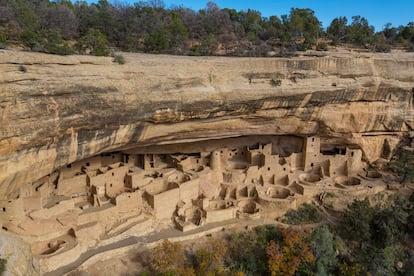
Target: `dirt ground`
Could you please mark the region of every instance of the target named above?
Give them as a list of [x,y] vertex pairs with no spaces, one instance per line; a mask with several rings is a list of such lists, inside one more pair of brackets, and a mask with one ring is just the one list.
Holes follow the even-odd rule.
[[[142,271],[148,271],[148,265],[151,261],[150,250],[144,247],[139,252],[133,251],[135,252],[130,251],[120,257],[118,256],[112,259],[98,262],[83,270],[76,270],[66,275],[70,276],[112,276],[116,275],[125,276],[139,275]],[[229,227],[223,227],[221,231],[206,235],[200,238],[185,241],[181,242],[185,250],[196,250],[206,243],[207,240],[213,238],[222,238],[230,235],[235,232],[247,231],[253,227],[243,223]]]

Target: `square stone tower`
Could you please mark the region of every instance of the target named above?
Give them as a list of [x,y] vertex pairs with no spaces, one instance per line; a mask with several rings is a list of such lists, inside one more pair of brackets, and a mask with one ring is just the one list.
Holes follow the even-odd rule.
[[305,137],[304,139],[303,154],[303,163],[304,171],[309,171],[316,167],[320,160],[320,138],[316,136],[311,136],[309,137]]

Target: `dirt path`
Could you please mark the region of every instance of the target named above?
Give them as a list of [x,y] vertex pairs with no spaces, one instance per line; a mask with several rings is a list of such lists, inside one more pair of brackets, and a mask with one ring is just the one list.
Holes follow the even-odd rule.
[[76,269],[86,261],[97,254],[107,251],[113,250],[131,245],[140,243],[144,244],[149,244],[160,240],[167,239],[172,239],[180,237],[190,236],[195,234],[204,232],[220,227],[225,227],[239,222],[242,220],[236,219],[229,220],[217,223],[212,223],[187,232],[182,232],[174,228],[162,230],[162,231],[148,235],[139,237],[133,236],[126,239],[103,246],[90,250],[82,254],[78,259],[71,263],[55,270],[44,274],[44,276],[60,276],[64,274],[68,273]]
[[60,276],[75,270],[91,257],[104,252],[136,244],[141,244],[146,245],[160,240],[177,238],[190,237],[196,234],[203,233],[208,233],[208,231],[219,228],[224,228],[228,229],[233,228],[254,227],[255,226],[273,224],[285,228],[301,229],[308,228],[313,228],[327,222],[323,222],[305,225],[291,225],[282,223],[272,219],[263,219],[252,220],[240,219],[235,219],[209,224],[187,232],[182,232],[174,228],[165,229],[155,233],[140,237],[132,236],[126,239],[90,250],[82,254],[78,259],[71,263],[43,275],[48,276]]
[[112,250],[123,247],[135,244],[137,243],[137,237],[129,237],[129,238],[110,244],[93,249],[86,252],[82,254],[81,255],[77,260],[65,266],[59,268],[59,269],[43,274],[46,276],[59,276],[69,272],[75,269],[79,266],[84,262],[93,256],[99,253]]

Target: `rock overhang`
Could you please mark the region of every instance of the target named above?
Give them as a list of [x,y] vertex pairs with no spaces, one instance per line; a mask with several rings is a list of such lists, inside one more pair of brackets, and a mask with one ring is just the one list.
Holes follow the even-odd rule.
[[[405,132],[412,130],[413,120],[414,55],[407,53],[377,54],[341,53],[330,53],[325,57],[301,57],[289,59],[266,58],[182,57],[158,55],[124,54],[128,63],[121,65],[112,63],[111,59],[80,56],[63,57],[6,50],[0,50],[1,87],[0,120],[0,195],[7,195],[20,186],[34,181],[62,166],[101,153],[143,146],[154,146],[250,135],[296,135],[301,136],[316,135],[360,147],[366,160],[372,162],[381,157],[384,140],[394,147]],[[26,73],[19,71],[19,65],[27,66]]]

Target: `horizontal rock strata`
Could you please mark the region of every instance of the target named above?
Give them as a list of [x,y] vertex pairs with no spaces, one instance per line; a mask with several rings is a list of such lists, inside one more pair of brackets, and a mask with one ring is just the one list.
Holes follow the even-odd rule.
[[124,54],[127,63],[123,65],[112,62],[112,58],[102,58],[86,56],[73,56],[65,57],[0,49],[0,197],[11,194],[19,186],[36,180],[67,164],[104,152],[121,150],[146,149],[151,146],[159,147],[163,145],[188,143],[205,140],[254,135],[317,135],[336,143],[362,148],[366,162],[373,162],[387,154],[398,142],[402,135],[413,128],[414,53],[371,54],[330,52],[324,57],[260,58],[188,57],[135,54]]

